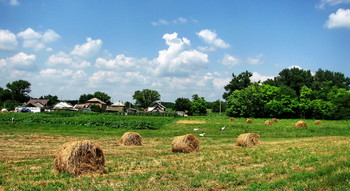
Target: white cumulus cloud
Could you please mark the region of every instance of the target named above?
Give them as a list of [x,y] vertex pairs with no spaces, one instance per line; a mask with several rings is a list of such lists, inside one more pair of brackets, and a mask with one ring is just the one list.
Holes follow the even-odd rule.
[[140,67],[145,66],[147,66],[148,60],[144,58],[140,59],[131,57],[128,57],[123,54],[118,54],[120,55],[116,55],[114,59],[108,59],[110,60],[103,58],[100,57],[96,59],[96,66],[97,68],[110,69],[119,69],[121,70],[126,69],[133,70],[140,69]]
[[47,68],[49,69],[42,70],[41,69],[40,74],[43,78],[44,77],[52,79],[50,78],[56,78],[69,77],[73,75],[73,71],[68,69],[57,69]]
[[34,31],[32,28],[30,28],[18,33],[17,36],[18,37],[22,39],[23,39],[23,47],[25,48],[32,49],[36,51],[39,51],[45,48],[47,43],[53,42],[57,40],[57,39],[61,37],[54,31],[50,29],[43,33],[43,34],[39,32]]
[[59,52],[50,56],[49,57],[47,61],[47,65],[52,66],[62,67],[63,64],[66,67],[81,68],[85,68],[91,66],[90,62],[86,61],[72,55],[67,54],[64,52]]
[[224,41],[222,39],[218,38],[216,33],[210,30],[206,29],[204,29],[197,33],[197,36],[202,40],[209,45],[211,46],[207,47],[201,47],[200,46],[201,50],[212,51],[216,49],[217,48],[228,48],[230,45]]
[[0,50],[12,50],[16,49],[17,45],[17,40],[16,35],[11,32],[8,30],[0,30]]
[[273,76],[264,76],[260,74],[257,72],[253,72],[252,76],[250,78],[251,81],[254,82],[263,82],[269,79],[273,79],[275,77]]
[[35,67],[34,62],[36,60],[36,56],[32,54],[29,55],[22,52],[21,52],[9,58],[7,58],[7,64],[11,67],[18,70],[30,70],[34,68]]
[[232,67],[240,64],[241,60],[240,62],[240,59],[234,56],[227,54],[226,54],[222,60],[221,63],[222,64],[226,66]]
[[59,53],[49,56],[48,61],[47,60],[48,65],[60,65],[62,64],[67,65],[72,63],[73,61],[73,59],[67,54],[63,52],[57,52]]
[[325,26],[330,29],[335,28],[350,28],[350,9],[338,9],[336,13],[333,13],[331,14],[326,22]]
[[203,53],[196,50],[189,50],[190,45],[190,41],[185,38],[178,38],[178,33],[174,33],[170,34],[164,34],[163,38],[168,46],[168,49],[159,51],[159,56],[154,60],[156,67],[153,71],[156,75],[174,75],[185,76],[204,68],[208,62],[208,55]]
[[73,55],[84,57],[91,57],[97,55],[97,54],[100,50],[102,46],[102,40],[98,39],[96,40],[91,39],[93,38],[86,38],[87,42],[81,45],[75,45],[74,49],[71,52],[72,56]]

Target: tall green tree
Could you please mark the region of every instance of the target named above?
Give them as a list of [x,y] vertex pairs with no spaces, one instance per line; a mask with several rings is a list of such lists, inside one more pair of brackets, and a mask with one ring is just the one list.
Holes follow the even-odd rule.
[[200,97],[196,94],[192,95],[192,97],[191,108],[189,114],[194,115],[206,115],[207,113],[207,105],[206,107],[207,102],[205,101],[204,97]]
[[310,87],[312,86],[314,80],[310,70],[304,70],[299,68],[293,67],[295,68],[286,69],[282,70],[279,74],[279,76],[275,77],[274,80],[269,80],[263,83],[266,84],[273,85],[278,87],[283,86],[287,86],[293,89],[296,93],[298,96],[300,93],[300,91],[303,86]]
[[187,112],[185,111],[190,111],[191,107],[191,101],[187,98],[177,98],[175,101],[174,109],[177,111],[182,111]]
[[79,103],[83,103],[95,97],[94,96],[93,94],[82,94],[79,98]]
[[12,98],[11,93],[8,89],[4,89],[0,87],[0,103],[2,103],[6,101],[7,100],[11,100]]
[[153,105],[155,102],[160,100],[160,96],[159,92],[155,90],[143,89],[142,91],[138,90],[134,92],[133,98],[136,102],[135,101],[135,105],[141,108],[146,108]]
[[224,88],[226,92],[224,92],[223,97],[226,101],[228,97],[228,96],[232,94],[235,90],[240,90],[245,88],[249,86],[251,83],[250,77],[252,77],[252,73],[247,71],[240,73],[237,77],[233,72],[232,75],[232,79]]
[[7,84],[6,86],[8,90],[9,90],[11,95],[11,99],[14,101],[17,101],[21,103],[26,102],[30,99],[29,94],[31,91],[30,87],[31,85],[32,84],[27,81],[23,80],[18,80]]
[[99,99],[104,102],[108,105],[112,104],[111,103],[111,99],[110,101],[111,97],[109,95],[103,92],[98,91],[94,93],[93,96],[94,97]]
[[346,90],[350,90],[350,78],[345,76],[343,73],[337,72],[331,72],[333,71],[319,69],[315,74],[314,77],[314,83],[312,88],[315,90],[321,90],[326,88],[329,89],[334,86],[335,86],[338,88],[342,88]]

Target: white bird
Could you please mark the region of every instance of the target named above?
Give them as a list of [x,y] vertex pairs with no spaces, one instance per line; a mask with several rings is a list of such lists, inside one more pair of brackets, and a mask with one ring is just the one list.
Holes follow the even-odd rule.
[[11,120],[13,124],[15,120],[15,119],[14,116]]
[[192,129],[195,131],[196,131],[200,130],[197,128]]
[[221,128],[222,131],[225,130],[226,126],[225,126]]
[[206,133],[201,133],[203,134],[199,134],[199,136],[203,136],[201,137],[205,136]]

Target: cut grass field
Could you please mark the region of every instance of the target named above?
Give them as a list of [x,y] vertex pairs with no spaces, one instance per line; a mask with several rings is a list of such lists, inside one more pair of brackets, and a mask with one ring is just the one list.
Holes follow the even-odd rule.
[[[156,130],[141,129],[133,130],[141,134],[143,138],[143,146],[120,146],[120,136],[131,129],[121,128],[113,128],[106,126],[89,126],[31,123],[20,122],[0,121],[0,190],[133,190],[283,190],[350,190],[350,126],[349,121],[324,121],[319,127],[313,124],[314,120],[305,120],[308,125],[307,129],[295,129],[294,124],[299,120],[295,119],[282,119],[277,123],[270,126],[264,126],[265,119],[254,119],[252,124],[246,124],[244,118],[239,118],[232,122],[226,117],[190,117],[186,118],[169,118],[167,123],[162,125]],[[93,140],[103,149],[106,159],[107,174],[95,174],[76,177],[65,173],[59,173],[55,170],[53,161],[57,150],[63,143],[86,139]],[[189,133],[196,135],[200,142],[200,151],[193,153],[172,153],[170,148],[173,137]],[[239,134],[248,132],[260,134],[260,145],[251,147],[239,147],[235,145],[235,140]],[[205,137],[197,136],[203,132],[207,133]],[[222,126],[226,126],[225,130],[221,130]]]

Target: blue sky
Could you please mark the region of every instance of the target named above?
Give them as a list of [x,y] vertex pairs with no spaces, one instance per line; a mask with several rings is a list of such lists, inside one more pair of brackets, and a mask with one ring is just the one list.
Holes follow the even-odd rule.
[[283,1],[273,0],[235,0],[209,1],[189,0],[173,1],[167,0],[141,1],[131,0],[127,1],[67,0],[58,1],[38,0],[34,1],[16,0],[0,0],[0,87],[5,87],[7,83],[21,79],[28,80],[32,85],[31,97],[37,97],[50,94],[63,99],[78,99],[80,95],[102,91],[111,96],[113,101],[132,101],[132,95],[136,90],[149,89],[157,90],[162,95],[162,101],[174,101],[180,97],[190,98],[195,93],[209,101],[220,99],[224,91],[224,87],[232,77],[232,73],[238,74],[246,70],[253,73],[252,81],[264,80],[277,76],[280,71],[293,66],[313,71],[320,68],[343,73],[350,77],[350,0],[287,0]]

